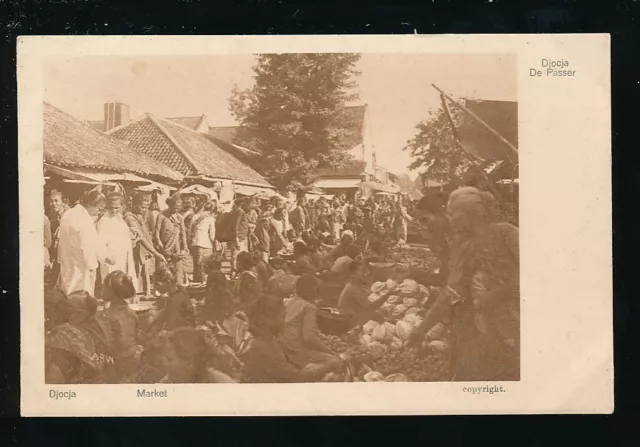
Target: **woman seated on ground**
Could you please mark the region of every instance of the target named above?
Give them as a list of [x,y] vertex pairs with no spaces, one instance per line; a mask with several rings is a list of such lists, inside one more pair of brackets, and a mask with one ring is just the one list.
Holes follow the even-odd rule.
[[382,322],[384,317],[379,313],[375,311],[385,303],[387,296],[381,296],[377,301],[369,301],[368,297],[369,293],[369,289],[364,287],[364,281],[367,270],[367,265],[361,261],[354,261],[349,266],[349,279],[340,296],[339,301],[339,308],[342,314],[350,316],[352,326],[362,325],[371,320]]
[[117,375],[112,348],[109,326],[103,319],[96,317],[98,302],[85,291],[75,291],[68,296],[66,302],[66,314],[69,321],[54,328],[45,338],[45,383],[50,384],[109,383],[117,383]]
[[263,289],[261,281],[254,268],[255,264],[253,257],[248,253],[243,251],[239,253],[236,262],[238,274],[235,284],[235,294],[239,308],[239,310],[246,311],[254,300],[261,295]]
[[292,273],[289,263],[285,259],[277,258],[272,261],[272,266],[274,270],[274,274],[270,279],[265,290],[270,294],[279,296],[283,298],[291,296],[295,291],[295,283],[298,276]]
[[317,278],[309,274],[303,274],[296,280],[296,295],[285,303],[285,324],[281,339],[287,350],[289,361],[302,369],[310,364],[324,365],[335,373],[340,373],[343,366],[342,360],[320,340],[317,324],[317,307],[312,303],[319,298],[319,287]]
[[269,280],[273,274],[273,270],[270,265],[266,262],[260,252],[255,251],[251,255],[254,265],[253,270],[257,273],[260,280],[262,288],[265,288]]
[[153,383],[149,380],[154,376],[148,372],[151,368],[155,369],[155,378],[165,375],[157,382],[162,383],[235,383],[232,378],[215,367],[217,353],[214,347],[208,344],[204,332],[193,328],[179,328],[172,331],[160,334],[147,348],[145,355],[146,367],[141,373],[138,383]]
[[361,257],[361,251],[359,247],[352,243],[345,246],[342,251],[343,255],[336,259],[331,269],[331,272],[337,275],[343,276],[346,278],[349,274],[349,265]]
[[113,350],[118,378],[118,382],[129,382],[133,381],[137,372],[139,356],[141,349],[138,345],[138,316],[129,306],[126,300],[135,296],[135,288],[131,278],[122,271],[118,270],[107,275],[104,281],[103,292],[104,300],[109,303],[109,307],[104,311],[103,315],[110,325],[114,345]]
[[218,271],[212,271],[207,279],[207,286],[203,317],[205,322],[215,326],[221,332],[223,332],[229,336],[229,343],[235,352],[241,352],[244,344],[248,338],[248,324],[246,315],[244,313],[237,311],[231,286],[229,281],[223,273]]
[[331,250],[324,259],[328,269],[332,267],[334,262],[339,258],[345,255],[345,247],[350,244],[354,244],[354,239],[351,233],[346,233],[341,236],[340,242],[337,246],[333,246]]
[[195,327],[195,311],[189,295],[182,287],[177,285],[177,281],[176,272],[173,266],[164,263],[155,273],[156,285],[156,290],[163,295],[165,295],[164,304],[161,313],[153,323],[151,330],[153,332],[160,330],[170,331],[182,327]]
[[335,366],[330,362],[323,364],[307,364],[303,369],[291,361],[287,353],[287,349],[279,339],[285,325],[285,309],[281,298],[273,295],[264,295],[254,303],[249,313],[249,329],[254,337],[250,341],[244,360],[243,382],[250,383],[281,383],[314,382],[325,380]]
[[301,241],[299,241],[294,243],[294,250],[295,266],[294,273],[300,275],[306,273],[314,275],[317,273],[318,269],[314,264],[311,258],[311,251],[307,245],[307,244]]

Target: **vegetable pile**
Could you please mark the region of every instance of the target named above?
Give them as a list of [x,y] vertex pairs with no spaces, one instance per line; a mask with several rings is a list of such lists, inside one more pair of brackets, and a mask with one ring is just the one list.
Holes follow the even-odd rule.
[[434,271],[438,266],[439,262],[436,256],[432,253],[430,249],[425,246],[421,246],[402,244],[391,248],[388,261],[408,266],[413,269],[422,269],[426,271]]
[[373,363],[373,370],[388,378],[390,375],[401,374],[405,375],[408,381],[419,382],[445,381],[450,380],[449,361],[448,355],[440,351],[428,349],[422,356],[417,349],[405,349],[397,351],[390,351]]

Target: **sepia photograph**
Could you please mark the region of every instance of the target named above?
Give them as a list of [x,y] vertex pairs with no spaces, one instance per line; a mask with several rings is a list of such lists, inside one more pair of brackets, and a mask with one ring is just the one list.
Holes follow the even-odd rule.
[[197,57],[87,57],[49,61],[45,68],[43,113],[44,189],[45,378],[47,384],[114,383],[241,383],[423,381],[519,381],[518,110],[514,54],[428,54],[288,53]]
[[[279,36],[29,37],[18,43],[21,256],[22,414],[38,416],[457,414],[607,412],[613,408],[608,36],[475,36]],[[573,72],[570,77],[552,74],[557,67]]]

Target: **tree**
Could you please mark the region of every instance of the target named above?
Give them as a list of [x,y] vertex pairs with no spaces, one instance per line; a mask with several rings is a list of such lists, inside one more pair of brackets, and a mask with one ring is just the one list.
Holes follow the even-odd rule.
[[272,184],[281,189],[300,189],[315,182],[318,167],[336,168],[349,159],[348,149],[353,147],[352,117],[344,111],[345,105],[360,98],[354,91],[356,85],[354,78],[359,74],[354,67],[359,58],[360,54],[266,54],[258,56],[254,67],[255,83],[252,88],[245,90],[234,88],[229,102],[231,111],[241,126],[234,143],[253,149],[259,153],[252,162],[253,167],[264,175]]
[[[430,111],[428,119],[416,124],[417,133],[407,144],[404,149],[409,151],[414,161],[409,165],[409,169],[426,168],[425,174],[431,179],[439,182],[450,183],[456,183],[462,181],[471,164],[467,154],[456,144],[450,122],[443,108],[439,108],[436,112]],[[454,107],[449,109],[456,127],[459,127],[465,117],[462,111]]]

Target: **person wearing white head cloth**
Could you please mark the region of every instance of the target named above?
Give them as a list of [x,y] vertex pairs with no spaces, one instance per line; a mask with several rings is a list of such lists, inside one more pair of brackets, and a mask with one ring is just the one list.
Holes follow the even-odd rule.
[[123,217],[123,204],[124,198],[122,194],[118,192],[112,192],[107,197],[107,211],[99,220],[97,224],[97,231],[99,237],[106,248],[107,253],[114,262],[111,265],[104,262],[100,262],[100,273],[103,281],[111,272],[119,270],[124,272],[131,278],[136,289],[136,294],[141,292],[138,282],[134,259],[132,242],[129,227]]
[[436,323],[448,315],[451,317],[454,340],[452,363],[454,381],[519,380],[520,375],[519,272],[519,229],[508,223],[495,222],[497,205],[492,195],[472,187],[464,187],[451,193],[447,209],[453,233],[450,269],[447,285],[442,291],[421,325],[410,338],[412,343],[422,342],[424,335]]

